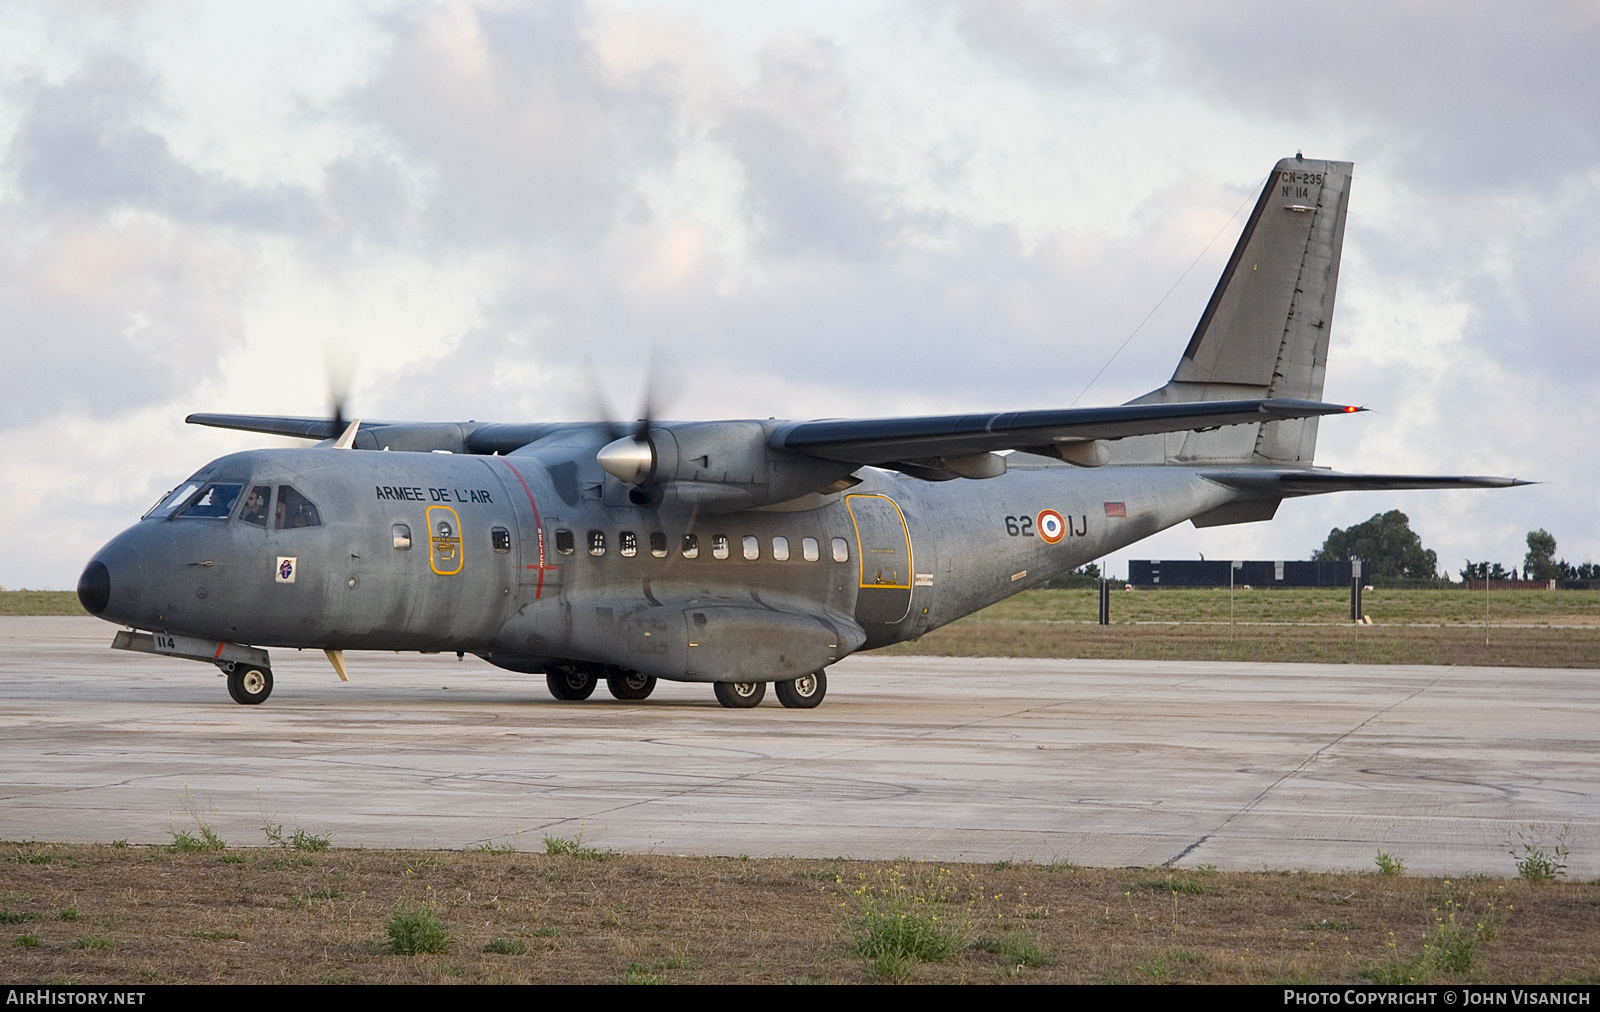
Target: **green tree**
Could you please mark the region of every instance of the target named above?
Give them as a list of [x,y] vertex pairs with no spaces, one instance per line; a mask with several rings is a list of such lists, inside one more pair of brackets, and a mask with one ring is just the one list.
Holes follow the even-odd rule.
[[1533,580],[1547,580],[1560,578],[1566,565],[1555,561],[1556,539],[1542,528],[1527,534],[1526,541],[1528,548],[1524,563],[1524,577]]
[[1391,510],[1344,530],[1334,527],[1320,550],[1313,555],[1313,561],[1335,561],[1351,557],[1361,558],[1368,563],[1368,574],[1373,576],[1433,579],[1437,577],[1437,554],[1423,548],[1419,536],[1410,529],[1408,516],[1399,510]]

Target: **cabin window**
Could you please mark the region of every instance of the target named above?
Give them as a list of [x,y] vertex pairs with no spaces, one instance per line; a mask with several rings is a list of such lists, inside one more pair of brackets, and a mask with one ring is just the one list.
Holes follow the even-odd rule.
[[802,538],[802,555],[804,560],[808,562],[815,562],[819,560],[819,544],[816,538],[809,537]]
[[697,534],[689,533],[682,536],[681,552],[682,556],[687,559],[694,559],[698,557],[699,551],[699,546]]
[[654,532],[649,535],[650,545],[650,551],[652,556],[658,558],[665,558],[668,554],[667,538],[664,532]]
[[557,529],[555,533],[555,547],[558,554],[565,555],[572,555],[575,551],[573,532],[568,529]]
[[291,486],[279,485],[278,490],[274,524],[276,530],[321,526],[317,507]]
[[848,543],[845,538],[836,537],[831,540],[831,548],[833,561],[841,563],[848,562],[850,558]]
[[503,527],[493,527],[491,531],[491,540],[493,551],[499,554],[506,554],[510,552],[511,540],[509,530]]
[[176,516],[185,518],[226,519],[229,515],[243,488],[242,484],[231,484],[215,483],[206,487],[177,512]]
[[607,550],[604,531],[590,530],[587,535],[588,552],[592,556],[603,556]]
[[636,534],[631,531],[621,531],[619,535],[619,553],[625,557],[634,557],[638,550],[638,542]]
[[773,558],[777,561],[787,561],[789,558],[789,546],[787,538],[779,536],[772,539]]
[[241,521],[265,529],[268,523],[271,486],[253,486],[247,494],[239,517]]
[[397,550],[409,550],[411,546],[411,532],[408,524],[395,524],[391,527],[393,548]]
[[742,538],[742,543],[743,557],[747,560],[753,561],[759,559],[759,539],[751,535],[747,535]]
[[730,553],[728,536],[721,534],[717,534],[712,536],[712,556],[720,561],[729,558]]

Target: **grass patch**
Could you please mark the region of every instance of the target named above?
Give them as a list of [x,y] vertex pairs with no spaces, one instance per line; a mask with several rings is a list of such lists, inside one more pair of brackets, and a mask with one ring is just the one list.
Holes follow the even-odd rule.
[[1025,930],[1014,929],[983,936],[970,943],[973,950],[1004,956],[1009,964],[1032,967],[1047,965],[1051,960],[1037,945],[1031,934]]
[[610,852],[602,851],[582,845],[582,831],[575,838],[544,836],[545,854],[551,856],[564,856],[582,860],[603,861],[612,856]]
[[629,962],[621,978],[621,983],[639,985],[658,985],[667,983],[668,979],[662,971],[685,970],[692,968],[692,962],[685,956],[669,956],[646,962]]
[[115,944],[113,940],[101,937],[78,937],[74,943],[74,948],[81,949],[109,950],[115,948]]
[[495,938],[481,948],[482,952],[508,955],[525,955],[527,950],[525,943],[518,940],[505,938]]
[[509,843],[498,845],[489,842],[472,849],[476,852],[491,855],[500,856],[518,853],[516,847]]
[[81,914],[76,908],[68,907],[60,910],[58,916],[61,921],[76,921],[81,919]]
[[198,828],[198,835],[183,831],[172,831],[173,841],[166,848],[169,853],[218,852],[226,849],[226,844],[210,826],[203,825]]
[[41,939],[36,935],[30,932],[26,932],[15,937],[13,944],[19,947],[30,948],[37,948],[42,944]]
[[970,906],[964,909],[955,905],[957,892],[950,869],[943,868],[930,872],[916,867],[909,873],[897,865],[872,877],[861,873],[858,886],[849,895],[856,909],[855,951],[866,963],[870,976],[897,981],[907,981],[920,963],[941,961],[967,946],[972,937],[973,927]]
[[0,912],[0,923],[9,924],[18,924],[40,919],[42,915],[35,911],[14,911],[7,909]]
[[87,616],[75,591],[7,590],[0,590],[0,616]]
[[394,913],[386,924],[389,952],[401,955],[413,955],[425,953],[442,953],[448,951],[452,940],[450,934],[438,917],[432,904],[402,901],[397,901]]
[[1163,879],[1153,880],[1147,880],[1138,884],[1140,888],[1156,891],[1192,895],[1204,895],[1207,891],[1205,884],[1191,880],[1169,876]]

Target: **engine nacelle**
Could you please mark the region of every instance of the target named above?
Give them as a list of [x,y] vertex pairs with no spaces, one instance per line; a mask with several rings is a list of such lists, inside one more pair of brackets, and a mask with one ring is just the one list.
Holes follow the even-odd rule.
[[826,461],[768,447],[769,424],[758,421],[736,421],[653,425],[642,438],[630,435],[608,444],[596,456],[601,467],[620,480],[649,491],[661,500],[694,504],[709,512],[728,512],[788,501],[811,493],[823,491],[849,477],[859,466],[846,462]]

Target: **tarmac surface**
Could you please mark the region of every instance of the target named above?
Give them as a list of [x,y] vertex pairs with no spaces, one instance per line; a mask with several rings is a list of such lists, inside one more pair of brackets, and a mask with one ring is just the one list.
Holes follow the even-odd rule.
[[198,663],[109,650],[114,627],[90,618],[0,618],[0,839],[164,843],[202,818],[232,845],[262,845],[265,822],[332,836],[335,846],[465,848],[488,843],[541,851],[546,834],[623,852],[1053,862],[1103,866],[1212,865],[1226,869],[1371,869],[1379,849],[1400,857],[1410,872],[1515,874],[1509,851],[1523,833],[1550,851],[1566,826],[1571,876],[1600,875],[1600,672],[1591,670],[855,656],[829,669],[829,697],[816,711],[783,710],[772,695],[753,712],[719,708],[708,685],[662,683],[648,702],[617,703],[602,688],[586,703],[554,702],[541,679],[446,655],[348,654],[351,684],[340,684],[320,652],[274,651],[275,694],[260,707],[234,705],[214,668]]

